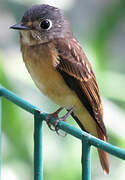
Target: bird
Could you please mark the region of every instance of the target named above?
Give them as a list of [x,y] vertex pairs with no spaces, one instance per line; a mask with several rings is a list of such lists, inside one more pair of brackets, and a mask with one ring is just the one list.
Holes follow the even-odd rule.
[[[70,113],[80,127],[81,129],[102,140],[107,142],[107,135],[106,130],[103,119],[103,110],[101,98],[96,78],[91,65],[87,57],[76,38],[74,37],[71,26],[69,22],[62,11],[58,8],[47,4],[42,4],[40,5],[35,5],[28,9],[24,14],[19,24],[16,24],[10,27],[12,29],[19,30],[21,51],[24,62],[27,69],[36,85],[40,90],[43,93],[47,96],[58,105],[62,107],[54,113],[57,115],[63,109],[61,108],[66,108],[69,112],[65,116],[64,121]],[[109,161],[107,152],[98,149],[98,152],[102,168],[105,173],[109,174]]]

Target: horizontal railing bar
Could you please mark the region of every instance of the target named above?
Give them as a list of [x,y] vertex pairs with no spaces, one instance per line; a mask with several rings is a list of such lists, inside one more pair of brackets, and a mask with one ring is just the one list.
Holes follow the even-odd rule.
[[[61,120],[58,124],[58,127],[64,131],[68,133],[77,138],[82,140],[83,136],[87,136],[86,137],[91,146],[92,145],[105,151],[122,159],[125,160],[125,150],[123,150],[110,144],[99,139],[79,129],[78,129],[67,123],[62,121]],[[0,96],[4,96],[7,99],[13,102],[27,111],[33,114],[37,111],[41,111],[38,108],[29,103],[18,96],[5,88],[1,86],[0,87]],[[40,114],[41,120],[45,120],[48,115],[47,113],[42,113]],[[53,124],[55,120],[54,116],[53,118],[50,119],[50,123],[52,123]]]
[[[68,123],[64,122],[65,121],[60,121],[58,124],[59,129],[60,129],[73,136],[77,138],[82,140],[84,136],[85,138],[86,136],[86,138],[90,144],[91,145],[92,145],[105,151],[115,156],[120,158],[121,159],[125,160],[125,150],[123,150],[120,148],[110,144],[99,139],[86,132],[76,128]],[[53,124],[55,120],[55,118],[51,118],[50,121]]]
[[120,148],[108,143],[101,140],[97,138],[92,136],[89,140],[90,144],[107,152],[121,159],[125,160],[125,150],[123,150]]
[[14,103],[20,107],[21,107],[27,111],[33,114],[34,114],[36,110],[40,110],[39,109],[26,101],[18,96],[12,92],[1,86],[0,87],[0,96],[3,96],[10,101]]

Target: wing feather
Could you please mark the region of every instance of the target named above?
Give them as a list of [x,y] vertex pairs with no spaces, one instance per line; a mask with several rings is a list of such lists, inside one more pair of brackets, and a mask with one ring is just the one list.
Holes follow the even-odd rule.
[[56,47],[58,55],[58,60],[59,62],[56,68],[60,73],[67,84],[71,89],[75,91],[80,100],[89,112],[100,128],[106,137],[106,130],[103,121],[103,110],[100,95],[99,90],[94,73],[93,74],[92,68],[88,60],[78,42],[74,39],[70,39],[65,40],[60,38],[55,40],[54,43]]

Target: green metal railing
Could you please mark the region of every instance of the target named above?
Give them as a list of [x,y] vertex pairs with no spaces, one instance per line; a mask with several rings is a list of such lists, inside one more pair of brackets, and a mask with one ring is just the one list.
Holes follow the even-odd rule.
[[[90,165],[91,159],[90,153],[91,145],[92,145],[105,151],[115,156],[124,160],[125,160],[125,150],[123,150],[117,147],[103,141],[85,132],[73,127],[73,126],[65,122],[61,121],[58,124],[59,129],[60,129],[73,136],[81,140],[82,146],[82,180],[91,180],[91,163]],[[42,147],[42,122],[47,118],[48,114],[40,111],[41,110],[21,98],[12,92],[1,86],[0,87],[0,96],[5,98],[14,103],[18,106],[33,114],[34,116],[34,180],[43,180],[43,176]],[[2,114],[1,116],[2,111],[1,102],[1,97],[0,100],[0,145],[1,143],[1,128]],[[55,120],[55,118],[51,118],[49,122],[53,124]],[[0,160],[0,166],[1,164],[1,159]],[[1,154],[0,154],[0,158],[1,158]],[[0,152],[1,153],[1,149]]]

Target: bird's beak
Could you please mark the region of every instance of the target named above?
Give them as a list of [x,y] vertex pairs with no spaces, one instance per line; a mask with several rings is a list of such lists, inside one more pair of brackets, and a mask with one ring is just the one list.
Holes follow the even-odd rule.
[[23,25],[21,24],[16,24],[10,27],[11,29],[20,30],[31,30],[31,28]]

